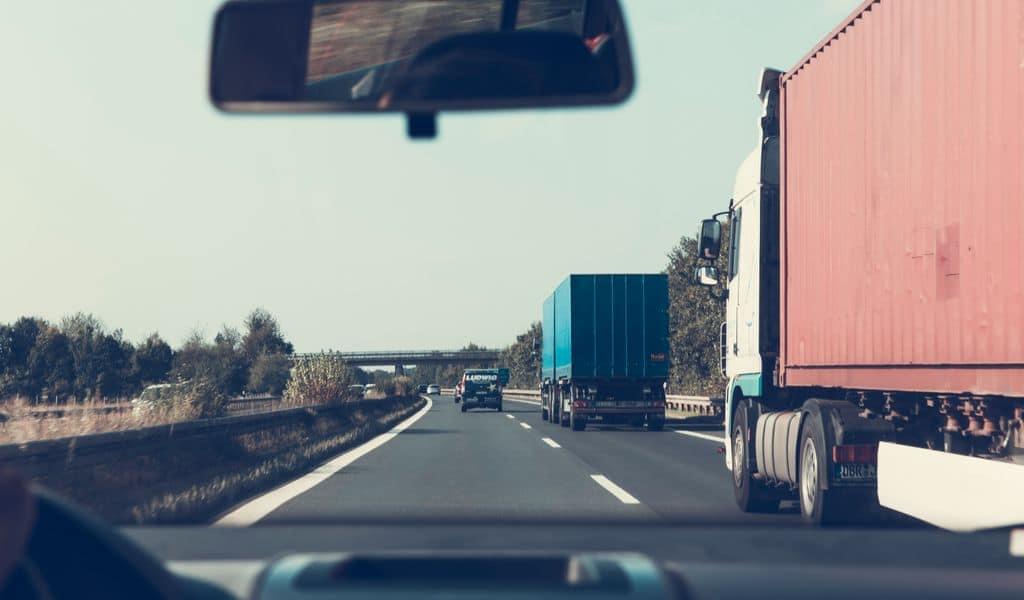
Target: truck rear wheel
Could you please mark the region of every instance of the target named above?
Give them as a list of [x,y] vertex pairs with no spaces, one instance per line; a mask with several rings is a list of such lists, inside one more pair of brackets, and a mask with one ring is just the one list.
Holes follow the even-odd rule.
[[465,413],[467,410],[465,403],[464,402],[461,406],[461,412]]
[[822,426],[817,418],[808,416],[805,420],[800,436],[798,477],[799,501],[803,520],[810,525],[827,525],[858,521],[866,516],[855,494],[833,489],[825,489],[828,475],[828,464]]
[[757,513],[776,512],[779,507],[779,498],[768,490],[759,482],[753,478],[751,465],[753,458],[750,454],[748,405],[746,400],[740,402],[736,409],[733,420],[733,429],[731,437],[732,449],[732,477],[735,501],[742,511],[750,513]]
[[584,431],[586,427],[586,418],[576,415],[574,411],[570,414],[570,427],[572,431]]
[[648,418],[647,425],[647,429],[652,432],[663,431],[665,422],[664,418],[658,417]]

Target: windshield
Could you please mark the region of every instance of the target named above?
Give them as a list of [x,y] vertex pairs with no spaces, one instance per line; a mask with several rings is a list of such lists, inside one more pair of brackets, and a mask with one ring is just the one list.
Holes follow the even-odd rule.
[[[0,294],[0,466],[46,485],[113,523],[250,525],[402,519],[582,520],[886,527],[905,514],[952,529],[999,525],[1010,518],[987,503],[953,520],[914,503],[933,496],[976,502],[970,465],[931,462],[935,455],[1018,469],[1022,460],[1021,170],[1019,18],[993,18],[980,2],[937,30],[955,38],[901,38],[894,33],[945,17],[905,13],[891,0],[865,18],[853,17],[862,0],[623,1],[636,74],[636,95],[616,108],[443,114],[440,140],[411,144],[396,116],[237,117],[215,111],[206,95],[210,24],[219,2],[101,2],[14,2],[0,22],[5,84],[0,100],[4,271]],[[332,0],[313,5],[307,88],[344,78],[355,96],[376,97],[375,81],[441,38],[501,28],[504,2]],[[585,35],[586,0],[521,0],[515,27]],[[701,252],[694,232],[707,219],[719,220],[717,246]],[[268,491],[315,473],[306,493],[268,495]],[[990,23],[994,42],[986,45],[956,23]]]

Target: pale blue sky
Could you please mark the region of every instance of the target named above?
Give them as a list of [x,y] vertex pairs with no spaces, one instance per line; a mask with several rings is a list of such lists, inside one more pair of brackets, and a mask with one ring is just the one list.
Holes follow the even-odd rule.
[[176,345],[196,326],[212,334],[224,323],[237,326],[254,305],[270,309],[299,350],[457,347],[468,341],[502,346],[539,316],[541,301],[567,272],[659,272],[678,237],[694,230],[698,219],[727,205],[735,169],[753,146],[758,107],[753,95],[761,66],[789,67],[858,4],[859,0],[625,0],[638,74],[637,92],[626,106],[613,109],[443,116],[438,142],[410,143],[400,117],[242,117],[217,114],[205,96],[208,37],[216,1],[11,2],[0,21],[0,56],[4,56],[0,116],[0,246],[5,257],[0,295],[0,323],[28,314],[54,319],[77,310],[92,312],[136,341],[155,329]]

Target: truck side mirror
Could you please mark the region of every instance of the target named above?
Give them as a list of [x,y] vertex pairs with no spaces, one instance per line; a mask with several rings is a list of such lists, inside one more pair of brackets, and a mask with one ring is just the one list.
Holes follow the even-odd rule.
[[715,219],[704,219],[701,223],[700,230],[698,236],[698,257],[702,259],[714,260],[719,257],[721,248],[722,230],[722,223]]
[[705,265],[697,268],[694,275],[694,282],[703,286],[716,286],[719,282],[719,276],[718,269],[713,266]]

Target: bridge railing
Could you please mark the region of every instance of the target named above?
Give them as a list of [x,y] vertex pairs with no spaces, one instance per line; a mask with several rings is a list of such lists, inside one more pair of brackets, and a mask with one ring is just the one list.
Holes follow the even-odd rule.
[[323,355],[338,357],[348,361],[374,361],[379,360],[384,363],[397,362],[414,362],[418,360],[447,360],[471,362],[481,360],[486,361],[497,360],[500,354],[500,350],[475,350],[471,351],[392,351],[370,352],[334,352],[312,353],[297,353],[292,355],[293,360],[299,360],[317,357]]

